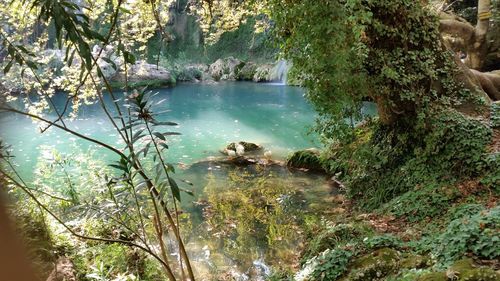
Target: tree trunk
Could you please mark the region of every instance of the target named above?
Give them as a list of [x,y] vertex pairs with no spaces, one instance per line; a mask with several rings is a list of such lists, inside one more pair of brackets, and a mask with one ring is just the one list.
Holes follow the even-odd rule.
[[492,15],[491,10],[491,0],[480,0],[478,3],[478,21],[473,35],[473,39],[468,46],[467,53],[468,55],[465,62],[467,66],[473,69],[479,70],[483,67],[488,50],[488,46],[486,38],[487,33],[489,29],[490,23],[490,19]]

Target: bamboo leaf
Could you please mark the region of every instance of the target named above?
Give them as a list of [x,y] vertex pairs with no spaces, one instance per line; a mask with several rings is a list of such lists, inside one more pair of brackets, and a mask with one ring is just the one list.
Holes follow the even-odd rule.
[[164,135],[164,134],[157,132],[153,132],[153,136],[154,135],[158,138],[165,141],[166,139]]
[[3,70],[4,74],[7,74],[12,66],[14,61],[14,59],[11,59],[7,65],[5,66]]
[[175,180],[170,177],[168,177],[169,184],[173,195],[179,202],[181,202],[180,191],[180,190]]

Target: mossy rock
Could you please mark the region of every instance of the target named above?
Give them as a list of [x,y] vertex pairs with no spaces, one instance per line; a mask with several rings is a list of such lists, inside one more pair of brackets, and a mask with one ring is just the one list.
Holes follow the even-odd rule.
[[475,265],[472,259],[467,258],[457,261],[444,272],[434,272],[425,274],[418,278],[417,281],[439,281],[443,280],[474,281],[495,281],[500,280],[500,274],[496,272],[492,269],[487,267],[479,267]]
[[226,150],[232,150],[236,151],[236,146],[238,145],[242,145],[244,149],[245,147],[245,152],[250,152],[257,151],[263,148],[259,145],[254,143],[242,141],[241,141],[237,143],[233,142],[229,144],[226,146]]
[[398,267],[400,256],[396,250],[388,248],[382,248],[366,255],[360,257],[353,261],[350,267],[349,275],[339,280],[346,281],[364,281],[377,280],[389,275],[395,271]]
[[410,254],[405,254],[399,265],[400,268],[407,269],[420,269],[425,268],[431,265],[431,261],[429,257],[427,256],[416,255]]
[[431,272],[429,273],[424,274],[416,279],[416,281],[448,281],[448,279],[445,272]]
[[325,170],[322,164],[319,151],[312,149],[307,149],[305,150],[297,151],[290,156],[287,161],[287,166],[292,168],[305,169],[315,171],[324,172]]
[[338,246],[347,242],[360,241],[365,237],[371,234],[371,229],[368,225],[359,223],[352,223],[348,224],[340,224],[333,227],[329,227],[318,233],[309,241],[303,255],[303,260],[308,260],[321,253],[328,249],[333,249]]
[[489,268],[477,268],[465,272],[465,273],[461,274],[459,281],[496,281],[500,280],[500,274],[494,271],[493,269]]
[[446,271],[451,275],[458,278],[459,281],[493,281],[500,280],[500,274],[496,273],[493,269],[485,267],[477,267],[471,259],[467,258],[457,261]]

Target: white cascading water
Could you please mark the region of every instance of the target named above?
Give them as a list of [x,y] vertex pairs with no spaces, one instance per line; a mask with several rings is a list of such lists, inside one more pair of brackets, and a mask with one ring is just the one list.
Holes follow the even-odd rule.
[[281,60],[276,63],[276,64],[273,69],[272,80],[273,81],[278,82],[283,85],[287,85],[287,75],[290,67],[289,63],[285,60]]

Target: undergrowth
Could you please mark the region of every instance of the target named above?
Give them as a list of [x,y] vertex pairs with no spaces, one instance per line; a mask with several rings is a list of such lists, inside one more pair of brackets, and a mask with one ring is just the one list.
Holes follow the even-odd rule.
[[[464,180],[485,177],[484,183],[492,187],[498,176],[498,155],[489,154],[486,149],[492,138],[492,128],[482,121],[473,119],[453,110],[448,110],[437,114],[429,121],[430,127],[411,129],[404,126],[386,127],[375,121],[369,122],[357,129],[356,135],[351,142],[340,146],[332,147],[326,158],[321,159],[321,164],[333,174],[342,173],[342,179],[348,187],[348,195],[355,200],[360,208],[367,210],[374,210],[389,202],[390,208],[396,208],[395,213],[401,216],[415,214],[410,220],[417,221],[432,215],[458,196],[452,187]],[[436,206],[436,210],[426,210],[427,206]],[[401,205],[404,209],[398,209],[397,205]]]

